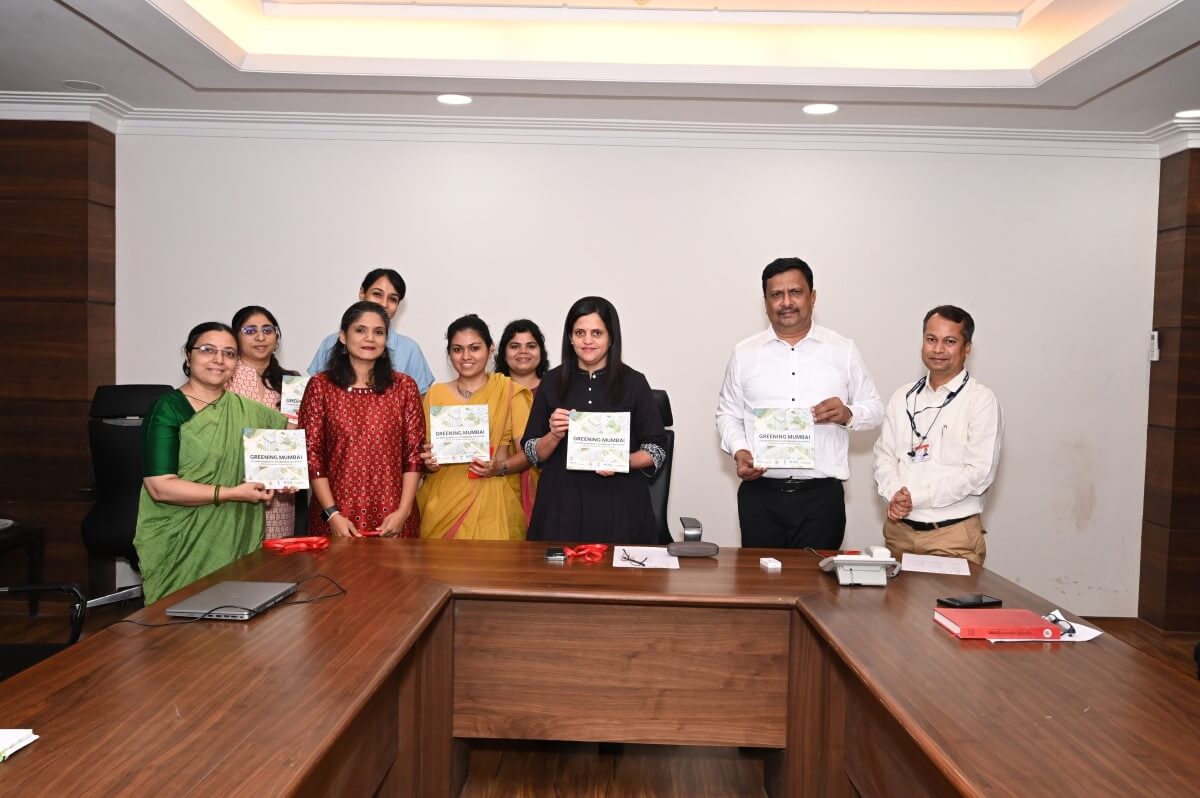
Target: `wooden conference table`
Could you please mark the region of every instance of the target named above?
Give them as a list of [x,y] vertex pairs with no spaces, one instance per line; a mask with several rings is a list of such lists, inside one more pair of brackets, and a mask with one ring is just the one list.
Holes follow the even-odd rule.
[[[310,604],[278,607],[247,623],[208,621],[157,629],[118,624],[0,685],[0,727],[33,728],[42,738],[0,765],[0,795],[176,795],[457,795],[472,738],[603,741],[769,747],[765,785],[770,795],[1195,796],[1200,788],[1200,693],[1196,682],[1109,636],[1084,644],[1041,643],[996,645],[953,639],[930,619],[936,596],[979,591],[1002,597],[1007,606],[1049,611],[1049,603],[986,570],[967,577],[902,574],[886,588],[840,588],[806,552],[775,552],[783,573],[767,574],[757,566],[761,551],[725,549],[718,560],[684,560],[679,571],[619,569],[603,564],[547,565],[540,544],[362,540],[335,541],[328,552],[285,555],[255,553],[131,617],[157,623],[170,603],[222,579],[296,580],[323,573],[347,588],[347,595]],[[316,578],[303,586],[300,599],[328,588]]]

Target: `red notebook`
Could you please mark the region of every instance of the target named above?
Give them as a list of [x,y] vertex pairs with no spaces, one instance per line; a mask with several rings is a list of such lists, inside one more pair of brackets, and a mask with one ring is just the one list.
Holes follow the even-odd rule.
[[970,609],[938,607],[934,612],[934,620],[959,638],[1013,639],[1034,638],[1050,640],[1060,639],[1061,633],[1059,627],[1027,609],[986,608]]

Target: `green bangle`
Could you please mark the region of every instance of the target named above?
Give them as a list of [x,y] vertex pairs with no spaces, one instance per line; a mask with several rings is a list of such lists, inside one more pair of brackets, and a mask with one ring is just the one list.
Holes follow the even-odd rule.
[[214,486],[214,491],[213,502],[214,506],[219,506],[221,502],[220,501],[220,485]]

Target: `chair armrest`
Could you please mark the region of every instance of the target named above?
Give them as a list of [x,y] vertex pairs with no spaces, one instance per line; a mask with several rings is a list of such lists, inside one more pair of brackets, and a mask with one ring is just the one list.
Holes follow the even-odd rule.
[[47,583],[10,586],[0,586],[0,594],[60,592],[72,596],[73,602],[71,613],[71,631],[70,644],[76,643],[81,635],[85,616],[87,599],[79,585],[71,583]]

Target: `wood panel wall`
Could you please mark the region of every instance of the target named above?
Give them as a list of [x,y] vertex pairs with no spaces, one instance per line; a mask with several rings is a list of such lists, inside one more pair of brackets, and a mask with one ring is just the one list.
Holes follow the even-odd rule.
[[1162,160],[1161,166],[1153,324],[1160,337],[1161,360],[1151,363],[1144,511],[1139,592],[1139,617],[1165,631],[1200,631],[1200,150],[1187,150]]
[[[86,420],[94,387],[115,381],[115,255],[115,138],[111,133],[85,122],[0,121],[0,488],[0,516],[46,528],[46,579],[87,583],[87,558],[78,527],[91,502],[85,490],[92,482]],[[0,553],[0,584],[25,580],[23,551]]]

